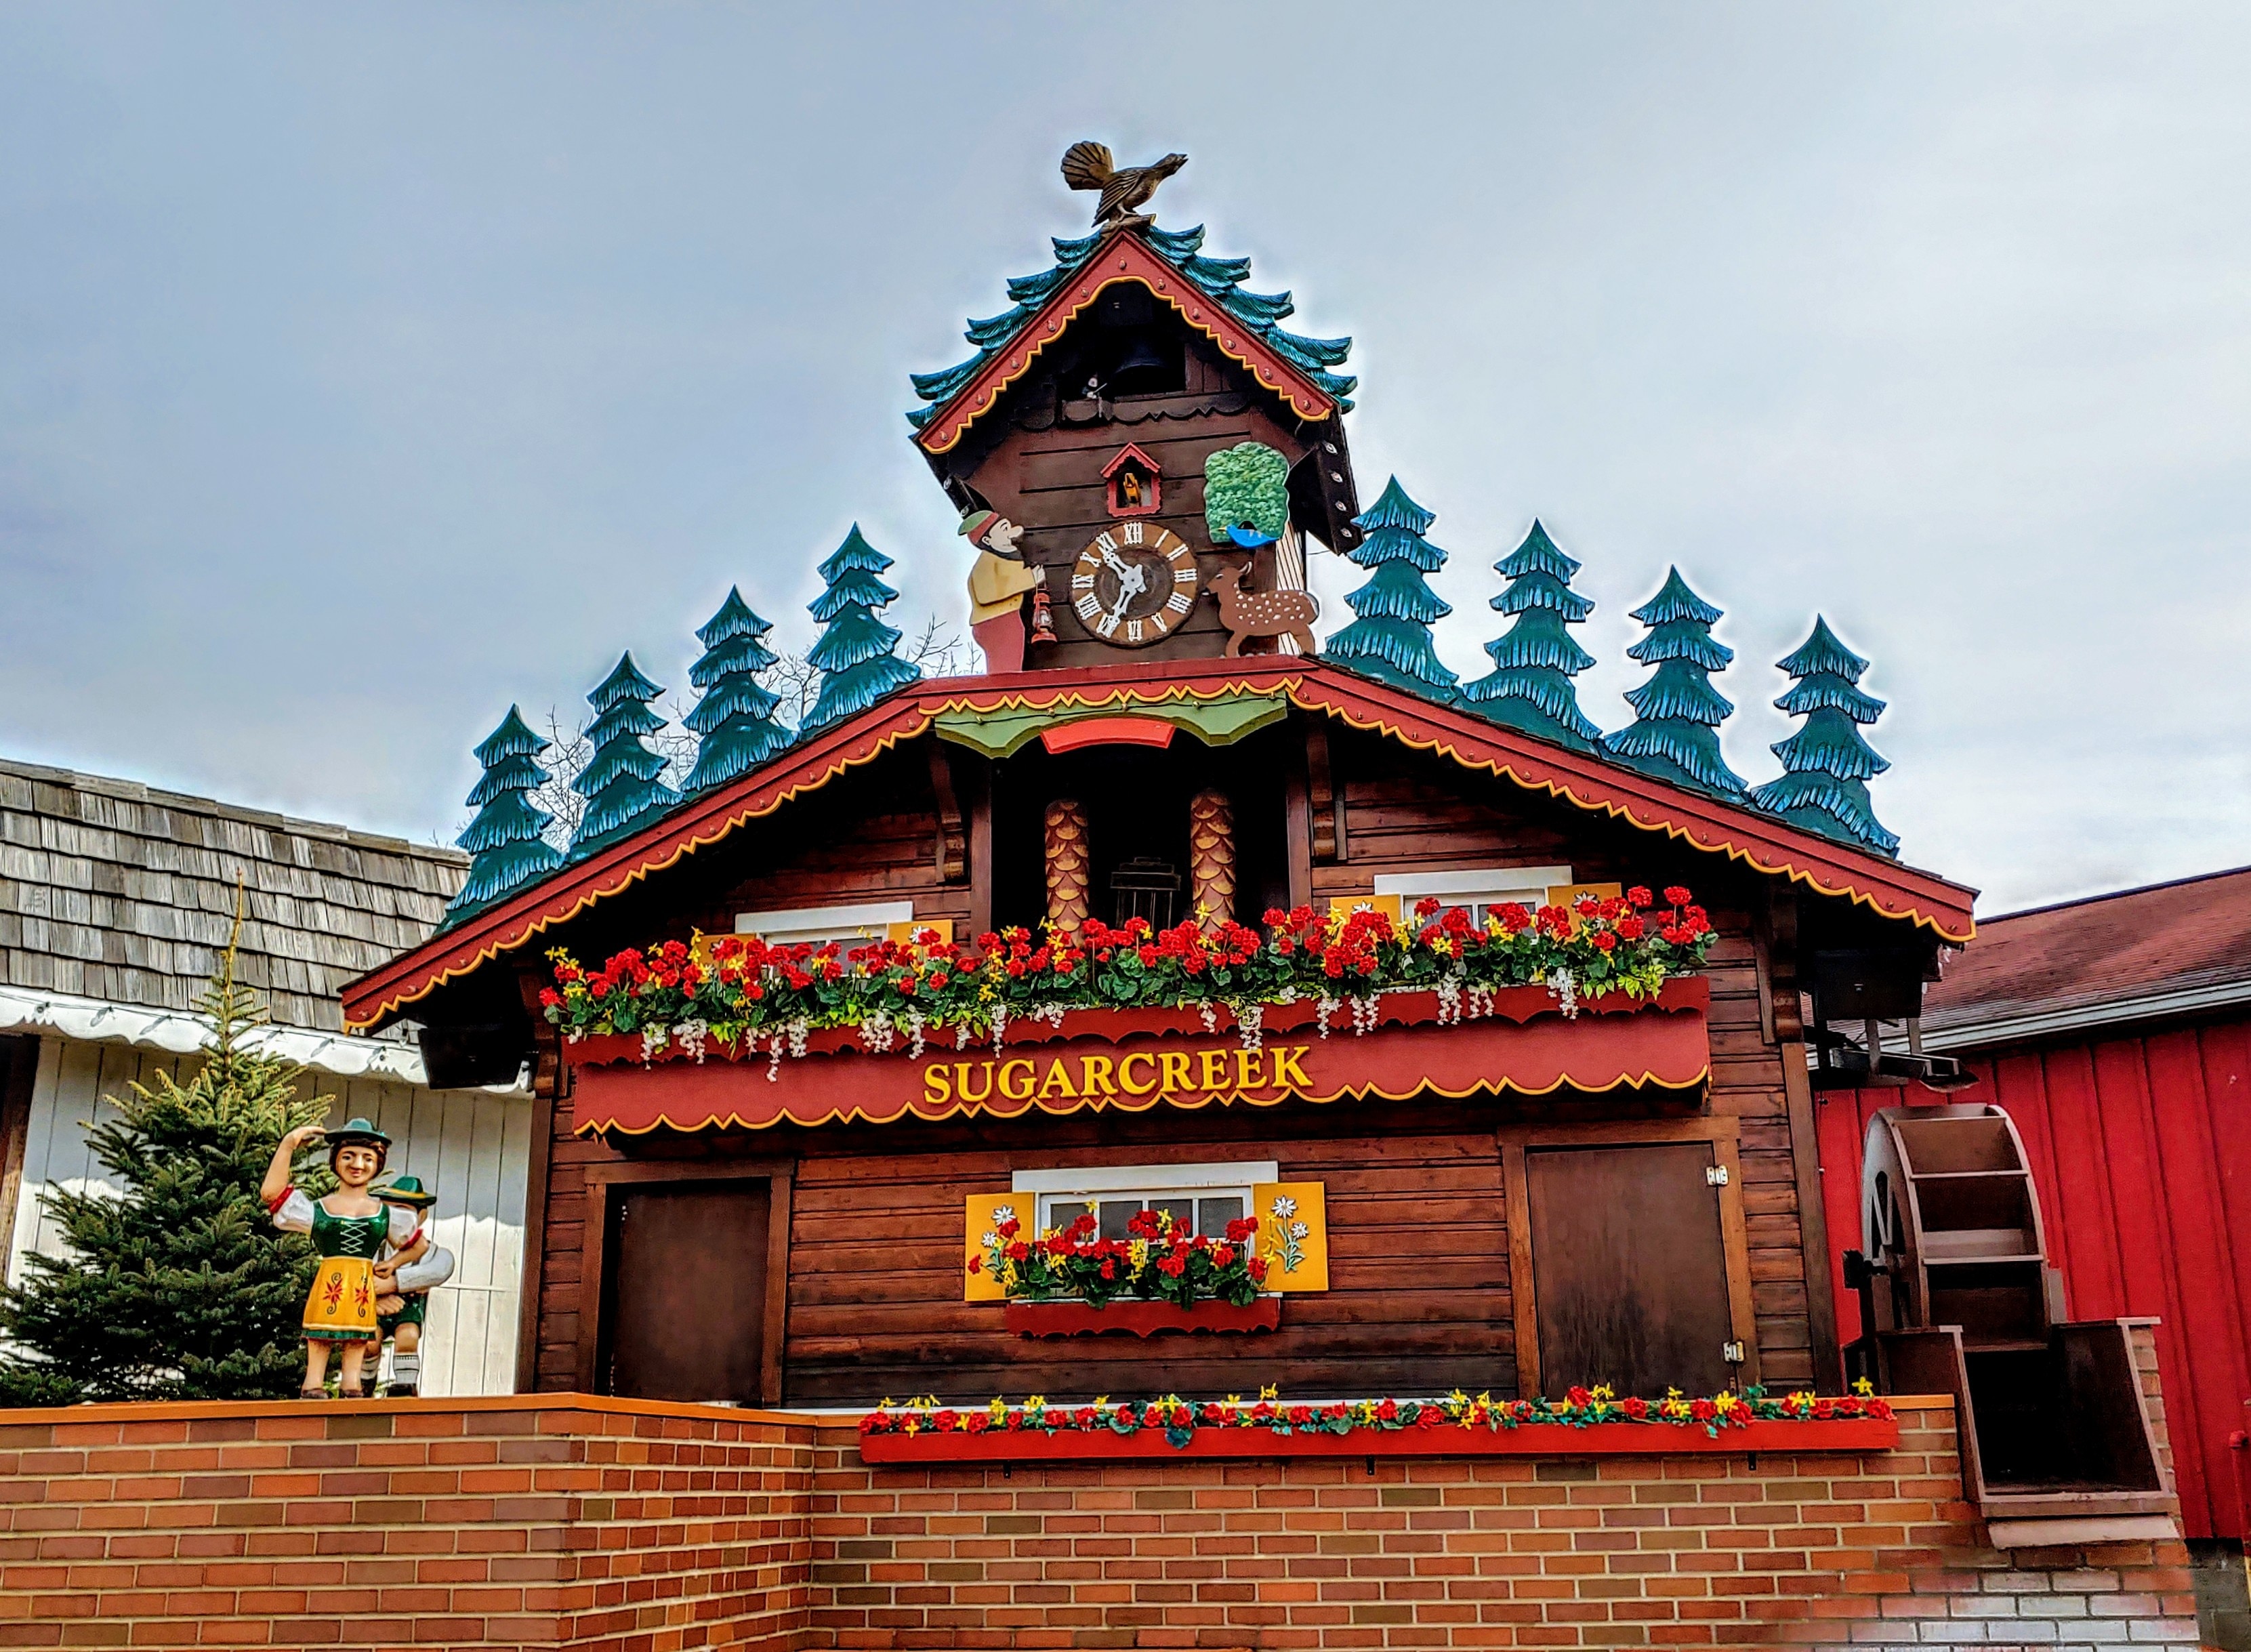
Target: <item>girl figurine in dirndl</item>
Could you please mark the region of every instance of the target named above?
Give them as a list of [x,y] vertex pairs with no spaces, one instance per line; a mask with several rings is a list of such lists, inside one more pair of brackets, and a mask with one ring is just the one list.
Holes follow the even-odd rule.
[[[308,1362],[301,1398],[323,1398],[330,1346],[341,1347],[341,1393],[347,1398],[364,1398],[363,1365],[371,1339],[377,1333],[377,1298],[394,1292],[396,1269],[419,1256],[427,1241],[417,1239],[418,1220],[413,1212],[384,1205],[369,1190],[385,1165],[391,1138],[361,1116],[334,1131],[310,1125],[291,1131],[279,1145],[260,1190],[279,1229],[309,1234],[321,1258],[303,1313]],[[312,1137],[327,1136],[329,1167],[341,1185],[316,1203],[290,1183],[294,1155]],[[387,1258],[382,1255],[386,1241],[403,1248]]]

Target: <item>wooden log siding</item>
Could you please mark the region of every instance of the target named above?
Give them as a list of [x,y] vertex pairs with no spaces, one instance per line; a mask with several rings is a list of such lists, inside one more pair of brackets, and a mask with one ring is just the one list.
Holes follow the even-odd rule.
[[[1007,1123],[832,1127],[635,1143],[632,1154],[779,1156],[797,1158],[784,1382],[786,1404],[842,1404],[931,1387],[957,1400],[1038,1391],[1055,1396],[1139,1393],[1153,1379],[1186,1393],[1229,1393],[1276,1379],[1299,1393],[1516,1388],[1506,1220],[1496,1128],[1504,1123],[1630,1116],[1638,1103],[1509,1100],[1365,1108],[1348,1104],[1031,1119]],[[1334,1289],[1287,1303],[1281,1331],[1247,1337],[1027,1343],[1007,1336],[996,1310],[962,1303],[956,1262],[964,1192],[1006,1190],[1011,1168],[1271,1157],[1285,1177],[1327,1183]],[[1760,881],[1499,783],[1467,781],[1434,760],[1349,734],[1334,742],[1348,825],[1348,861],[1312,867],[1315,899],[1371,892],[1377,871],[1569,862],[1581,881],[1688,881],[1708,907],[1720,937],[1710,957],[1713,1115],[1736,1130],[1760,1375],[1775,1389],[1836,1380],[1812,1350],[1804,1246],[1780,1048],[1764,1041],[1751,913]],[[614,1150],[575,1137],[568,1100],[556,1107],[536,1381],[560,1391],[576,1379],[586,1165]],[[819,890],[835,902],[908,890],[951,913],[957,891],[914,888],[906,867],[913,833],[903,815],[821,840]],[[801,859],[773,868],[738,892],[744,904],[786,905],[817,887]]]

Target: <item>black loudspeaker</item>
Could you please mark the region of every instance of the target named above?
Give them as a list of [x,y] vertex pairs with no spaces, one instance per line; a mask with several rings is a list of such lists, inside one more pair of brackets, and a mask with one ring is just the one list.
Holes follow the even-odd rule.
[[426,1084],[434,1090],[515,1084],[530,1054],[523,1027],[501,1023],[418,1027],[417,1039],[426,1066]]
[[1895,1020],[1920,1015],[1926,954],[1919,948],[1816,951],[1811,956],[1811,982],[1818,1021],[1825,1024],[1873,1020]]

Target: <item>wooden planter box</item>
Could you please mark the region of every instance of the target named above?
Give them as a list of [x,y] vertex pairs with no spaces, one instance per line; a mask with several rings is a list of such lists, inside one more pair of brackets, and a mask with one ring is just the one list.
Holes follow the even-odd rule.
[[1234,1459],[1514,1456],[1579,1457],[1622,1455],[1875,1453],[1896,1448],[1901,1432],[1896,1418],[1756,1422],[1707,1434],[1700,1425],[1617,1423],[1578,1428],[1561,1424],[1530,1424],[1498,1431],[1445,1427],[1386,1431],[1356,1429],[1344,1436],[1304,1432],[1279,1436],[1263,1427],[1198,1427],[1185,1448],[1174,1447],[1160,1428],[1121,1434],[1112,1430],[945,1432],[863,1434],[859,1436],[862,1459],[870,1464],[1037,1462],[1167,1461],[1185,1458]]
[[1165,1332],[1217,1332],[1273,1331],[1279,1324],[1280,1297],[1267,1295],[1243,1307],[1212,1299],[1184,1310],[1174,1303],[1139,1300],[1114,1301],[1099,1309],[1078,1301],[1009,1301],[1005,1307],[1008,1330],[1030,1338],[1123,1332],[1144,1337]]

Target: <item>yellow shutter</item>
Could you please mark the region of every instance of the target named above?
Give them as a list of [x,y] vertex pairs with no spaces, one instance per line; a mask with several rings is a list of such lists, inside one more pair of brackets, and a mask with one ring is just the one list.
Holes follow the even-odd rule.
[[[1005,1291],[1001,1279],[994,1273],[983,1235],[994,1231],[1007,1212],[1013,1212],[1029,1233],[1034,1225],[1028,1219],[1036,1195],[1004,1193],[967,1195],[963,1267],[965,1302],[1004,1301]],[[974,1272],[968,1266],[973,1259],[980,1264]]]
[[1330,909],[1332,914],[1348,919],[1354,912],[1365,909],[1380,912],[1396,923],[1402,920],[1402,897],[1395,894],[1338,896],[1331,898]]
[[941,943],[950,943],[953,937],[953,921],[949,918],[913,919],[912,920],[885,925],[886,938],[895,943],[906,944],[913,942],[918,935],[925,930],[936,931]]
[[[1277,1182],[1253,1185],[1253,1213],[1260,1221],[1256,1241],[1258,1253],[1268,1260],[1268,1271],[1262,1289],[1272,1292],[1326,1291],[1328,1288],[1328,1253],[1325,1212],[1325,1185],[1317,1182],[1296,1183]],[[1277,1211],[1278,1201],[1288,1213]]]
[[1621,897],[1623,886],[1616,882],[1597,882],[1552,886],[1545,892],[1548,905],[1568,909],[1580,895],[1590,895],[1597,900],[1616,899]]

